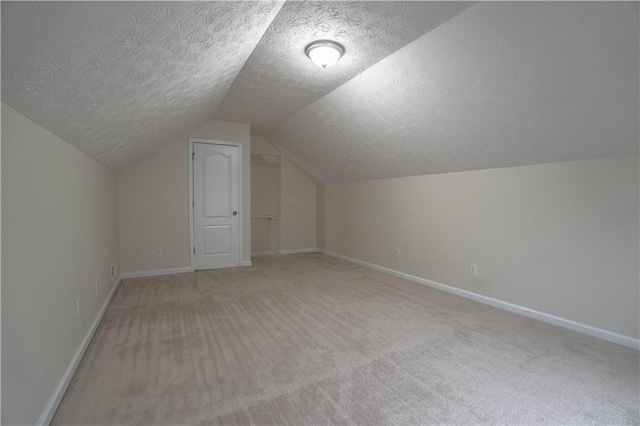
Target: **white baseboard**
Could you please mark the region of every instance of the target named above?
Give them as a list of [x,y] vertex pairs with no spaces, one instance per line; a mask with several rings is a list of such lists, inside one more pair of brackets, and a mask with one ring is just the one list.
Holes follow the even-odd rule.
[[[191,267],[181,267],[179,268],[174,268],[155,270],[132,272],[126,272],[121,274],[121,279],[140,278],[167,275],[186,273],[195,272]],[[240,266],[244,267],[248,266],[252,266],[252,261],[241,261]]]
[[257,256],[261,256],[274,255],[275,253],[276,252],[268,251],[265,251],[261,252],[252,252],[251,255],[253,257]]
[[193,272],[193,269],[190,267],[182,267],[178,268],[174,268],[155,270],[144,271],[132,272],[125,272],[121,274],[121,279],[137,278],[158,276],[184,273]]
[[640,340],[563,318],[510,303],[426,279],[349,257],[322,249],[316,249],[320,253],[334,257],[365,267],[387,273],[391,275],[421,284],[501,309],[524,316],[572,330],[610,342],[634,349],[640,350]]
[[310,253],[317,252],[317,248],[305,248],[301,249],[283,250],[278,250],[279,255],[280,254],[291,254]]
[[84,354],[90,343],[114,295],[122,280],[121,275],[113,286],[96,317],[91,326],[85,335],[66,370],[63,375],[50,398],[38,421],[37,425],[42,426],[49,425],[72,379],[74,374],[80,363]]

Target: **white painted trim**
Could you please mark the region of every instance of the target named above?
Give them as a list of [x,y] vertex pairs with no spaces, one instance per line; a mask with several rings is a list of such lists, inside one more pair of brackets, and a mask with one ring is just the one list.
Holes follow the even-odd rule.
[[103,318],[112,299],[122,280],[122,276],[120,276],[113,286],[91,326],[85,335],[67,368],[51,396],[36,425],[49,425],[81,361],[83,356]]
[[182,267],[178,268],[174,268],[155,270],[142,271],[130,272],[125,272],[121,274],[121,279],[137,278],[158,276],[185,273],[193,272],[193,269],[190,267]]
[[262,252],[252,252],[251,255],[252,257],[257,256],[261,256],[274,255],[275,253],[271,251],[264,251]]
[[311,253],[319,251],[315,248],[304,248],[302,249],[282,250],[278,250],[279,255],[280,254],[292,254],[307,253]]
[[188,202],[189,206],[189,242],[190,240],[189,249],[190,267],[194,268],[195,263],[194,256],[194,220],[193,197],[193,159],[192,154],[194,151],[193,144],[193,140],[189,139],[187,159],[188,165],[188,186],[189,198]]
[[252,262],[250,261],[243,261],[245,260],[242,261],[240,266],[244,267],[251,266],[252,266]]
[[239,227],[239,253],[238,266],[246,266],[242,259],[244,251],[243,248],[244,208],[245,208],[243,194],[244,179],[243,168],[243,144],[239,142],[224,141],[194,138],[189,138],[188,164],[189,176],[189,225],[190,229],[189,233],[190,241],[189,251],[190,257],[190,266],[193,270],[195,263],[193,248],[195,243],[194,234],[193,187],[193,165],[192,156],[194,143],[205,143],[209,144],[234,146],[238,147],[239,177],[239,217],[238,221]]
[[391,275],[424,285],[504,310],[541,321],[582,333],[587,335],[634,349],[640,350],[640,340],[556,316],[521,306],[489,297],[419,277],[349,257],[336,253],[322,249],[317,249],[319,253],[334,257],[365,267],[387,273]]

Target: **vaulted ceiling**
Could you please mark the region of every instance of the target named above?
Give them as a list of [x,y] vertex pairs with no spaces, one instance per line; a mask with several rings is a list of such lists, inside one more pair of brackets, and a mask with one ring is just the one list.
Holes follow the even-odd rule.
[[[385,57],[440,25],[473,4],[468,2],[425,2],[355,1],[301,2],[293,1],[285,4],[260,41],[230,89],[215,115],[218,119],[251,123],[263,128],[292,115],[349,80]],[[335,66],[326,70],[317,67],[303,55],[305,45],[317,39],[328,39],[336,41],[347,47],[345,54]]]
[[534,164],[561,161],[637,154],[639,141],[639,56],[638,3],[575,2],[487,2],[478,4],[379,62],[331,93],[277,124],[267,135],[314,178],[323,181],[355,180]]
[[[579,2],[558,3],[514,2],[275,2],[2,2],[2,100],[111,169],[123,170],[211,118],[252,124],[314,178],[324,182],[399,176],[638,154],[639,122],[639,3]],[[305,44],[320,37],[334,39],[346,46],[345,57],[326,71],[314,66],[303,54]]]
[[281,7],[282,3],[270,2],[2,2],[2,101],[108,167],[121,170],[169,143],[193,128],[212,118],[228,89]]

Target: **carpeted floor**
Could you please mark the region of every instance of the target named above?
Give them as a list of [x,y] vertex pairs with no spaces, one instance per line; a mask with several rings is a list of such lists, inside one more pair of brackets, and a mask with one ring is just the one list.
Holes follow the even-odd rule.
[[253,267],[209,271],[123,281],[54,418],[53,424],[326,424],[639,424],[639,352],[513,314],[319,254],[255,257]]

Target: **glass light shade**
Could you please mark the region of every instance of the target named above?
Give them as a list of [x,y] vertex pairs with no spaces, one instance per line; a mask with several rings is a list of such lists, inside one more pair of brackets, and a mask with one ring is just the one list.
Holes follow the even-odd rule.
[[306,55],[310,58],[313,63],[322,68],[325,69],[335,64],[341,57],[344,53],[344,48],[339,44],[335,42],[327,40],[321,40],[310,43],[305,50]]

